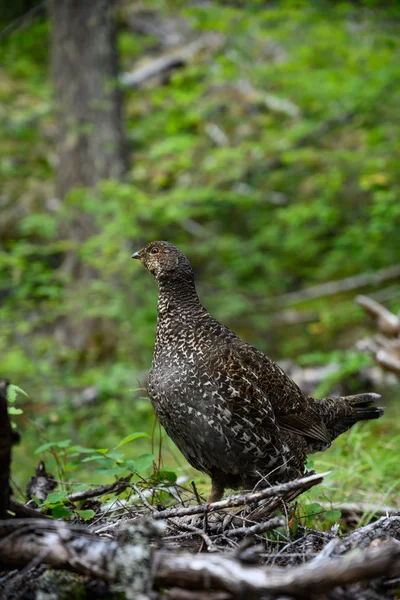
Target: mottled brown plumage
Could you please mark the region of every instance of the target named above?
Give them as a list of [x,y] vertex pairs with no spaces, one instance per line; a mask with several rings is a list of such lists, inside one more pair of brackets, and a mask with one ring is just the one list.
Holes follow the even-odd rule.
[[306,396],[282,369],[260,351],[245,342],[211,316],[200,303],[196,291],[192,268],[188,260],[180,250],[170,243],[158,241],[149,244],[134,255],[155,277],[159,289],[157,332],[153,359],[149,377],[149,396],[161,423],[169,435],[193,467],[208,474],[212,480],[211,500],[220,499],[225,487],[252,487],[262,478],[267,486],[275,482],[288,480],[304,473],[307,453],[328,448],[333,440],[359,420],[378,418],[384,410],[370,405],[379,397],[376,393],[316,400]]

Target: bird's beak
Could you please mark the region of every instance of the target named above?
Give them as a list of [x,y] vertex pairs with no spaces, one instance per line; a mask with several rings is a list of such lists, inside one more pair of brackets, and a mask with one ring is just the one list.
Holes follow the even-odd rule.
[[132,254],[131,258],[136,259],[141,259],[141,255],[140,252],[136,252]]

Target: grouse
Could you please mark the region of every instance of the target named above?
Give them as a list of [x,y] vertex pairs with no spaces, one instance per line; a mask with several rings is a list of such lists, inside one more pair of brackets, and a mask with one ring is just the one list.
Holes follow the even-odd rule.
[[328,448],[334,439],[359,421],[380,418],[384,409],[372,405],[379,398],[379,394],[367,393],[343,397],[329,397],[319,400],[306,396],[289,376],[276,364],[259,350],[245,342],[232,331],[213,318],[201,304],[197,296],[193,271],[188,259],[175,245],[164,241],[154,241],[131,256],[138,259],[156,279],[158,286],[158,314],[156,339],[148,386],[149,397],[161,424],[191,465],[211,477],[212,487],[209,502],[222,498],[225,488],[252,488],[260,479],[267,485],[292,479],[304,473],[307,454]]

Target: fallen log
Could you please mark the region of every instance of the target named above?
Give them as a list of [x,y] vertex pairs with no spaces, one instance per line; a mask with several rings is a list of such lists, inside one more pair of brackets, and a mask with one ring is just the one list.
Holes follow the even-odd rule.
[[267,595],[277,596],[286,594],[295,597],[309,598],[313,594],[323,593],[340,586],[384,576],[396,576],[400,571],[400,544],[393,542],[382,547],[354,553],[335,559],[328,559],[317,563],[313,561],[294,568],[263,568],[243,565],[225,555],[220,555],[161,553],[157,555],[157,568],[154,580],[156,587],[172,586],[200,590],[219,590],[229,592],[233,598],[259,599]]
[[114,591],[124,591],[128,600],[146,600],[151,587],[151,572],[153,553],[149,540],[160,535],[164,528],[163,524],[152,522],[146,519],[138,520],[135,525],[127,525],[116,540],[112,540],[89,533],[84,527],[74,526],[62,521],[38,519],[11,519],[0,522],[0,569],[21,568],[40,558],[40,563],[48,567],[70,571],[109,583]]
[[216,49],[222,43],[222,36],[215,33],[209,33],[202,36],[186,45],[163,56],[158,57],[137,68],[131,72],[124,73],[120,75],[120,80],[123,85],[134,88],[140,87],[144,83],[149,80],[186,65],[195,55],[206,49]]
[[[59,569],[64,569],[108,582],[113,590],[124,590],[128,599],[144,599],[150,591],[151,581],[154,589],[169,587],[229,593],[232,598],[259,599],[266,595],[278,596],[286,594],[295,597],[308,597],[312,594],[324,593],[337,587],[380,577],[396,577],[400,572],[400,543],[394,539],[400,537],[400,517],[388,517],[355,532],[343,540],[335,540],[335,557],[330,553],[322,553],[308,563],[294,567],[263,567],[244,564],[236,557],[220,553],[198,554],[150,549],[150,539],[160,534],[164,527],[147,519],[138,521],[135,526],[128,526],[118,539],[103,538],[89,533],[83,528],[56,521],[32,520],[14,520],[0,521],[0,562],[2,568],[22,567],[40,559],[43,565]],[[348,552],[356,544],[358,549]]]

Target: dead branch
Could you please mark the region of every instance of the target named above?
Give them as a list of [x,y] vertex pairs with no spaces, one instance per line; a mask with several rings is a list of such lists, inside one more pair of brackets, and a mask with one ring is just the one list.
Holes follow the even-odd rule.
[[256,503],[267,498],[281,497],[295,491],[308,489],[314,485],[320,483],[329,472],[319,474],[315,474],[281,484],[265,488],[258,492],[253,492],[234,496],[221,501],[180,508],[171,508],[161,511],[153,513],[153,519],[165,519],[173,517],[178,517],[216,512],[224,509]]
[[10,516],[14,516],[19,519],[25,519],[29,518],[34,519],[51,519],[39,511],[39,510],[26,505],[11,499],[9,507]]
[[164,74],[172,70],[186,65],[196,55],[202,51],[210,48],[214,51],[222,42],[222,37],[215,33],[209,33],[202,36],[196,40],[177,50],[175,50],[165,55],[152,60],[129,73],[124,73],[120,75],[120,80],[123,85],[136,88],[141,86],[145,81]]
[[74,492],[66,496],[70,502],[77,502],[79,501],[97,497],[108,494],[115,493],[120,493],[130,486],[130,481],[132,474],[127,477],[123,477],[112,483],[91,488],[82,491]]
[[373,357],[376,363],[385,370],[395,374],[396,376],[400,377],[400,338],[398,337],[390,339],[380,334],[377,334],[373,337],[357,341],[356,347],[360,350],[369,352]]
[[258,523],[254,525],[245,527],[240,527],[226,531],[225,534],[228,537],[245,537],[259,535],[278,527],[281,527],[285,525],[285,521],[281,518],[275,517],[264,522]]
[[394,336],[400,333],[400,318],[375,300],[365,295],[358,295],[355,300],[374,320],[377,328],[379,332],[389,337]]
[[281,304],[294,304],[310,300],[317,299],[351,291],[370,286],[377,286],[383,283],[400,277],[400,265],[394,265],[379,270],[372,273],[364,273],[318,285],[313,286],[300,290],[282,295],[275,299]]

